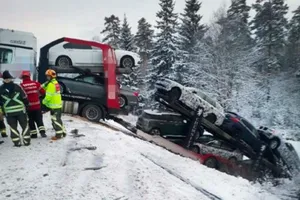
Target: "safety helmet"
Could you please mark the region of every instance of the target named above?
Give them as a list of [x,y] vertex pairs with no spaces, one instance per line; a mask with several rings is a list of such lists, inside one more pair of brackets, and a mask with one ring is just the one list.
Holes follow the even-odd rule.
[[29,77],[31,76],[30,71],[22,71],[21,76],[20,74],[20,78]]
[[56,76],[56,72],[54,70],[50,69],[48,69],[45,74],[46,76],[50,76],[51,78],[55,78]]

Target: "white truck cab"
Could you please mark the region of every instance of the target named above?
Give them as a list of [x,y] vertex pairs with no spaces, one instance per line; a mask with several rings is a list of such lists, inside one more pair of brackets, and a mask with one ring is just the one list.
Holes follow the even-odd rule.
[[[37,41],[36,37],[32,33],[21,31],[5,29],[0,28],[0,71],[1,73],[6,70],[8,70],[16,80],[14,81],[18,82],[20,81],[19,76],[23,70],[27,70],[31,72],[32,76],[36,74],[37,58]],[[3,82],[1,81],[0,85]]]

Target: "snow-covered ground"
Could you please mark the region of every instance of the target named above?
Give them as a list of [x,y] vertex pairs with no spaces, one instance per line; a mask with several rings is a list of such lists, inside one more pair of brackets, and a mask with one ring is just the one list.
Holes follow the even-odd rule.
[[[28,147],[14,148],[9,138],[0,147],[0,199],[21,200],[39,200],[43,199],[52,200],[94,200],[98,199],[113,200],[142,200],[164,200],[168,199],[175,200],[214,199],[235,200],[257,200],[262,199],[269,200],[282,199],[275,195],[279,193],[269,185],[263,186],[256,184],[252,184],[246,180],[230,176],[215,170],[207,168],[197,162],[171,153],[150,143],[142,141],[104,127],[67,116],[63,116],[67,130],[78,129],[80,133],[86,136],[75,138],[71,136],[59,141],[52,142],[48,139],[39,138],[32,141],[32,145]],[[74,147],[97,146],[96,151],[89,150],[69,151]],[[46,115],[45,120],[49,137],[54,134],[50,124],[50,117]],[[85,170],[85,168],[96,168],[100,170]]]

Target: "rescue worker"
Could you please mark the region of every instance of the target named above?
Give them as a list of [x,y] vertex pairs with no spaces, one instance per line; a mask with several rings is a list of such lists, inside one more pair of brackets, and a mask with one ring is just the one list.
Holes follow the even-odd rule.
[[[10,127],[11,134],[11,138],[13,142],[16,147],[20,147],[22,143],[21,139],[23,139],[23,143],[27,146],[30,145],[30,139],[31,141],[30,134],[28,124],[28,120],[27,116],[26,111],[29,105],[27,97],[25,93],[21,87],[13,82],[13,78],[11,74],[10,74],[8,70],[4,71],[2,76],[3,80],[3,85],[0,86],[0,104],[2,112],[6,115],[7,122]],[[22,129],[22,136],[17,129],[17,128],[19,123]]]
[[[29,104],[28,114],[29,122],[29,126],[30,130],[31,138],[37,138],[37,135],[38,131],[41,136],[42,137],[48,137],[45,133],[45,128],[43,122],[43,116],[41,111],[40,96],[44,96],[45,95],[45,91],[41,86],[41,84],[35,81],[31,80],[29,71],[22,71],[21,77],[22,81],[21,86],[25,92],[28,98]],[[36,124],[38,129],[38,130],[36,128]]]
[[56,73],[53,69],[48,69],[45,74],[47,78],[48,81],[42,85],[46,92],[45,98],[43,99],[42,103],[46,108],[46,109],[50,110],[52,125],[55,131],[55,136],[50,139],[54,140],[61,139],[61,138],[66,137],[66,132],[61,118],[62,112],[62,102],[60,90],[60,86],[56,79]]

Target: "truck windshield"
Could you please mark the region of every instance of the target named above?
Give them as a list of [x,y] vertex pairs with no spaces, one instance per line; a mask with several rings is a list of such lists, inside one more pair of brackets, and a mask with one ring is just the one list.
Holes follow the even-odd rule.
[[12,61],[13,51],[10,49],[0,48],[0,64],[10,64]]

